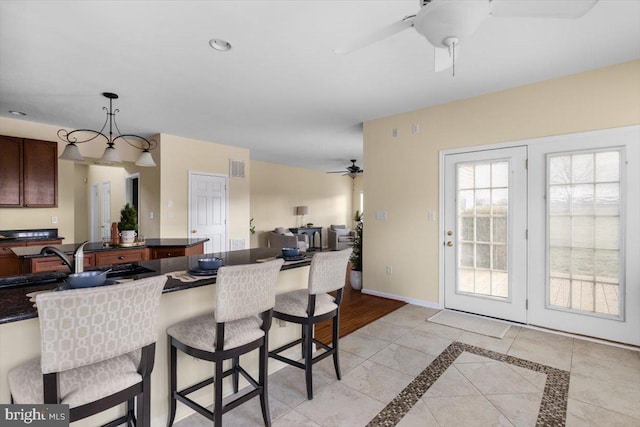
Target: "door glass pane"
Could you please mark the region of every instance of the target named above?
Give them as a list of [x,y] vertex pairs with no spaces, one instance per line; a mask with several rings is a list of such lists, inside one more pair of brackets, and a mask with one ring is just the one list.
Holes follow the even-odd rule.
[[549,272],[548,283],[548,304],[570,310],[620,316],[619,302],[621,245],[620,207],[622,202],[620,198],[620,151],[615,151],[552,155],[548,160],[548,199],[547,208]]
[[457,225],[458,241],[457,280],[456,291],[503,298],[508,298],[507,245],[508,239],[509,161],[490,161],[457,166]]

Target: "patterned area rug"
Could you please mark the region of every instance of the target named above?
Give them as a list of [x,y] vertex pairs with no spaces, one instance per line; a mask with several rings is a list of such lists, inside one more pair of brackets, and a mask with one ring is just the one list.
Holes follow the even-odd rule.
[[509,329],[511,325],[470,315],[444,310],[427,319],[428,321],[480,334],[496,338],[502,339]]
[[368,427],[389,426],[396,426],[416,403],[462,353],[467,352],[537,372],[544,373],[547,377],[537,418],[536,425],[543,426],[565,426],[569,384],[569,372],[526,360],[458,342],[453,342],[428,366],[395,398],[368,423]]

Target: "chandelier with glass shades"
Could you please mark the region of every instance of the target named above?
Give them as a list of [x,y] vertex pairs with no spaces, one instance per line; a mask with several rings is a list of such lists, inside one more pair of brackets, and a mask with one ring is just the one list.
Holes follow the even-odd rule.
[[[144,167],[155,167],[156,165],[149,150],[154,149],[157,145],[156,141],[132,134],[122,134],[118,128],[115,118],[118,109],[114,110],[112,104],[114,99],[118,99],[118,95],[114,93],[105,92],[101,94],[109,100],[109,108],[103,107],[106,112],[106,119],[101,129],[98,131],[87,129],[80,129],[69,131],[61,128],[58,132],[58,137],[63,141],[67,143],[63,152],[59,157],[61,160],[84,161],[77,144],[89,142],[98,139],[104,139],[107,144],[103,155],[100,160],[100,163],[108,164],[121,163],[122,161],[115,147],[116,141],[121,140],[141,151],[141,153],[135,164]],[[115,138],[113,133],[114,127],[118,134]],[[104,133],[108,123],[108,135]]]

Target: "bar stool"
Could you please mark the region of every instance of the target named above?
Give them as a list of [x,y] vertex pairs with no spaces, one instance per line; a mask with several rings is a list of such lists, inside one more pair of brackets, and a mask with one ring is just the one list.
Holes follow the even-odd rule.
[[[221,426],[223,414],[254,397],[259,395],[265,427],[271,425],[267,394],[268,358],[268,334],[271,324],[278,274],[284,261],[281,259],[268,262],[247,265],[220,267],[217,272],[215,309],[213,313],[206,314],[174,324],[167,329],[170,347],[170,410],[168,426],[172,426],[175,418],[177,400],[183,403],[214,422],[215,427]],[[214,376],[177,392],[177,349],[191,356],[216,363]],[[232,375],[233,392],[238,393],[239,373],[252,385],[253,390],[223,405],[223,378]],[[214,410],[210,411],[192,400],[186,395],[214,383]],[[259,370],[257,382],[239,364],[240,355],[247,353],[259,347]],[[223,372],[223,362],[228,359],[232,359],[231,368]]]
[[135,426],[150,426],[150,378],[154,364],[160,297],[167,277],[160,276],[122,284],[44,293],[36,296],[41,335],[41,356],[11,370],[8,374],[8,379],[12,403],[25,404],[68,404],[70,408],[70,421],[74,422],[126,402],[127,414],[105,425],[112,426],[135,422]]
[[[300,289],[277,295],[273,317],[301,325],[303,337],[270,352],[268,356],[304,370],[308,400],[313,399],[312,366],[332,354],[337,378],[341,379],[338,350],[339,328],[339,308],[342,298],[345,281],[345,273],[352,249],[318,253],[314,254],[311,263],[308,282],[308,289]],[[326,320],[332,318],[332,347],[327,345],[313,338],[313,328],[315,324]],[[304,364],[277,354],[298,344],[302,344]],[[311,357],[314,343],[327,351],[315,357]],[[335,299],[327,293],[337,290],[337,295]]]

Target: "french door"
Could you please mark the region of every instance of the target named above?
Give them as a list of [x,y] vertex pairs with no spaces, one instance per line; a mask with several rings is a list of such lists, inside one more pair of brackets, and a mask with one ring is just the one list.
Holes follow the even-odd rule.
[[530,203],[529,208],[530,234],[530,324],[636,345],[640,344],[640,127],[623,128],[546,138],[530,145]]
[[527,187],[526,164],[527,147],[509,148],[445,155],[445,213],[444,217],[445,307],[520,322],[526,322],[527,263],[526,221]]
[[[634,345],[640,345],[640,126],[627,127],[542,138],[515,143],[513,148],[488,149],[476,152],[444,154],[443,198],[444,202],[443,239],[444,307]],[[528,169],[523,168],[528,156]]]

